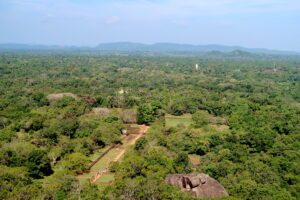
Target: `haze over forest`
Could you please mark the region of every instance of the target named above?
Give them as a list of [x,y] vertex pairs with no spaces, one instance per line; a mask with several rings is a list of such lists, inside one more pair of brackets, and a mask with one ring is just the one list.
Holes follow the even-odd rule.
[[157,43],[174,43],[198,45],[216,44],[230,46],[242,46],[250,48],[263,48],[279,50],[300,51],[300,24],[300,2],[296,0],[254,0],[250,1],[228,0],[212,0],[208,1],[200,0],[114,0],[110,1],[58,0],[0,0],[0,20],[1,26],[0,43],[10,43],[79,46],[94,46],[103,43],[126,41],[150,44]]

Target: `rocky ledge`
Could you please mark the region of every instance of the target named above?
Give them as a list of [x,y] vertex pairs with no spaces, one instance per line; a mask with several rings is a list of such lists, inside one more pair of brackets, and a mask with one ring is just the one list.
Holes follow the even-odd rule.
[[166,179],[166,183],[173,186],[180,188],[182,191],[190,193],[194,196],[200,198],[214,198],[224,196],[228,196],[228,194],[224,187],[217,181],[208,175],[202,173],[200,174],[173,174],[167,175]]

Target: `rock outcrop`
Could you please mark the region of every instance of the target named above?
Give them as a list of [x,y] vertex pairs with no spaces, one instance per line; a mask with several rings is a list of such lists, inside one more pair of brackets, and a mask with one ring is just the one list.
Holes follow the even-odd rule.
[[166,177],[166,183],[170,185],[175,186],[181,189],[182,191],[191,193],[193,196],[201,198],[214,198],[224,196],[228,196],[228,194],[224,187],[217,181],[209,176],[205,174],[201,173],[202,174],[171,174]]

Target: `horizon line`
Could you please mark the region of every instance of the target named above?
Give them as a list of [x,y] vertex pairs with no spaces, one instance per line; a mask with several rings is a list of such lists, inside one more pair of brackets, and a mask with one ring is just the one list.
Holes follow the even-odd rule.
[[70,45],[56,44],[52,44],[32,43],[28,43],[8,42],[1,42],[0,45],[22,45],[35,46],[54,47],[71,47],[84,48],[82,47],[89,48],[97,48],[97,46],[105,44],[118,44],[124,43],[139,44],[149,46],[159,44],[167,44],[184,45],[188,45],[196,47],[203,46],[215,46],[237,48],[242,48],[255,50],[255,49],[259,50],[278,51],[283,52],[300,53],[300,50],[279,49],[275,49],[266,47],[248,47],[241,45],[230,45],[213,43],[207,44],[184,43],[168,42],[162,42],[146,43],[142,42],[124,41],[113,41],[111,42],[102,42],[95,45]]

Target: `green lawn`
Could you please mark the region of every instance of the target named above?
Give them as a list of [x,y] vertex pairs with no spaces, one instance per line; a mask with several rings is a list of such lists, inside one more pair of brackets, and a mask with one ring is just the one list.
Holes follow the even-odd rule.
[[166,127],[168,128],[172,127],[176,127],[180,124],[182,124],[187,127],[192,123],[192,118],[191,114],[185,114],[181,116],[177,116],[169,115],[167,114],[165,117],[166,123]]
[[89,157],[91,161],[94,161],[101,155],[109,148],[111,147],[107,145],[107,146],[97,151],[91,155]]
[[58,180],[56,180],[56,179],[51,176],[47,176],[49,177],[44,177],[43,179],[39,179],[36,181],[42,183],[47,184],[53,183]]
[[101,159],[91,168],[91,171],[101,171],[105,169],[114,158],[118,155],[119,151],[115,150],[117,149],[113,149],[111,150]]
[[83,183],[87,181],[90,181],[91,179],[95,174],[89,173],[85,174],[84,174],[77,177],[80,183]]
[[114,175],[112,174],[104,174],[95,182],[98,183],[107,183],[111,181],[114,181]]

